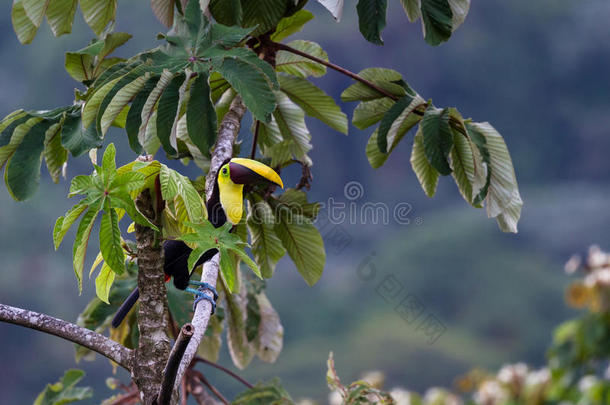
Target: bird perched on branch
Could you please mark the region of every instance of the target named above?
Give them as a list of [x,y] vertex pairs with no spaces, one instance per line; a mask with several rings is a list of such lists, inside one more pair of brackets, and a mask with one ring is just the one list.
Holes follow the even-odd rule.
[[[206,205],[210,223],[217,228],[228,222],[235,225],[240,222],[243,211],[243,186],[259,183],[265,183],[276,184],[283,188],[283,184],[279,175],[271,168],[257,161],[244,158],[233,158],[224,162],[218,172],[212,193]],[[190,280],[190,273],[188,265],[188,258],[192,250],[182,241],[169,240],[164,243],[164,271],[167,282],[172,278],[176,288],[190,292],[197,296],[196,302],[202,299],[210,301],[214,310],[216,300],[218,296],[214,287],[206,283]],[[119,326],[139,297],[139,289],[136,287],[117,311],[112,321],[112,326],[115,328]],[[217,249],[210,249],[203,254],[196,264],[198,266],[209,260],[217,253]],[[210,290],[214,296],[213,298],[204,292]],[[199,286],[197,290],[188,287],[194,285]]]

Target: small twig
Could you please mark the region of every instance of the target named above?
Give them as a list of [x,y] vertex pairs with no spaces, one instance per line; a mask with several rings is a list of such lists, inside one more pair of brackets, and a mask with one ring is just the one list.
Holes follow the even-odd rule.
[[64,339],[80,345],[98,353],[108,358],[129,371],[131,371],[132,363],[132,351],[102,335],[82,327],[48,315],[6,305],[0,303],[0,321],[11,323],[57,336]]
[[256,120],[255,123],[255,128],[254,130],[253,141],[250,155],[250,159],[254,159],[256,154],[256,150],[258,138],[259,133],[260,121]]
[[173,347],[164,370],[162,383],[157,402],[158,405],[169,405],[171,401],[174,384],[180,363],[188,345],[194,333],[194,328],[192,324],[188,323],[183,325],[176,341]]
[[194,363],[201,362],[205,364],[209,365],[225,373],[234,378],[240,382],[244,385],[249,388],[253,388],[253,385],[232,371],[226,368],[221,365],[208,360],[200,356],[196,356],[193,360]]
[[191,370],[193,374],[197,380],[205,385],[218,399],[226,405],[230,405],[230,402],[208,381],[202,373],[196,370]]
[[188,391],[186,381],[186,379],[182,379],[181,384],[181,392],[180,405],[187,405],[188,397]]

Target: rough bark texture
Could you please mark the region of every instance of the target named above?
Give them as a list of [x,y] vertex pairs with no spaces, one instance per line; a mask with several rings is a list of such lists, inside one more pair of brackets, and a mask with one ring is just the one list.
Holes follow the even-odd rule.
[[74,324],[43,314],[2,304],[0,304],[0,321],[11,323],[54,335],[75,343],[79,344],[108,358],[128,370],[131,370],[132,351],[102,335]]
[[[233,145],[241,127],[241,121],[247,109],[238,95],[233,101],[229,110],[223,119],[220,126],[217,139],[212,156],[210,169],[206,177],[206,196],[211,196],[217,173],[222,163],[227,159],[233,157]],[[179,369],[175,384],[175,389],[179,389],[181,381],[185,373],[196,353],[202,338],[206,330],[211,314],[212,305],[206,300],[201,300],[198,304],[191,322],[195,328],[195,332],[187,348]],[[204,264],[202,274],[201,281],[205,282],[213,286],[216,286],[219,269],[219,256],[217,253],[212,259]]]
[[[163,250],[160,241],[155,239],[155,231],[150,228],[136,224],[135,233],[138,250],[138,287],[140,291],[138,318],[139,336],[139,343],[135,353],[134,364],[132,370],[132,377],[139,389],[142,403],[148,405],[155,403],[163,377],[163,370],[170,351],[170,340],[167,334],[168,326],[168,308],[166,298],[166,291],[163,268]],[[153,222],[157,223],[151,196],[149,190],[144,190],[135,201],[139,210]]]

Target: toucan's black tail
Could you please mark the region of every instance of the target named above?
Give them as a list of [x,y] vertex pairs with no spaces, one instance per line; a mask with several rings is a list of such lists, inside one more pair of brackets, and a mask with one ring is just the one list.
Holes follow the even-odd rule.
[[136,287],[123,303],[117,311],[114,316],[111,323],[113,328],[118,328],[131,309],[135,304],[139,297],[139,289]]

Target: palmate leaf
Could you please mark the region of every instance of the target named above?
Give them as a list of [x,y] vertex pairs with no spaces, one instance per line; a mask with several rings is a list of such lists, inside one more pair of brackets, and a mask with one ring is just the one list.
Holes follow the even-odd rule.
[[197,223],[204,221],[207,215],[203,201],[196,189],[193,186],[190,180],[176,171],[164,165],[160,165],[159,178],[161,186],[161,192],[164,200],[169,201],[179,197],[184,204],[190,222]]
[[378,45],[383,45],[383,41],[381,38],[381,31],[385,28],[386,22],[386,16],[387,0],[358,0],[357,9],[359,20],[359,29],[364,38],[368,41]]
[[104,259],[104,263],[108,265],[116,274],[123,274],[125,267],[125,257],[121,243],[121,235],[119,227],[119,220],[116,211],[110,207],[110,201],[108,199],[101,220],[99,233],[100,245],[100,251]]

